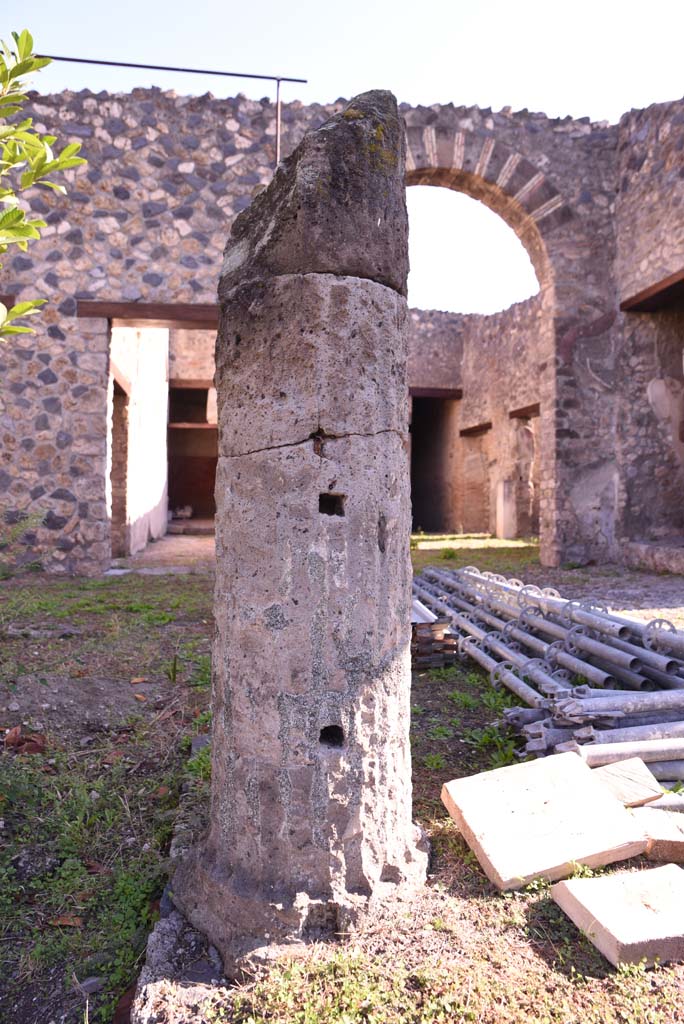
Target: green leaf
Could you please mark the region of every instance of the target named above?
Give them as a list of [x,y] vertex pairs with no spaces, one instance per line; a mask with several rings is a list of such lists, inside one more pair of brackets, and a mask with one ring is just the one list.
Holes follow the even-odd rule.
[[32,315],[38,312],[40,307],[47,303],[48,299],[39,299],[35,300],[29,300],[18,303],[11,308],[9,312],[5,311],[10,319],[16,319],[22,316]]
[[34,328],[13,325],[5,326],[0,323],[0,332],[4,335],[12,335],[30,333],[34,333]]
[[25,59],[31,56],[33,48],[33,40],[32,36],[28,30],[24,28],[18,37],[15,36],[15,40],[17,44],[17,48],[20,59]]

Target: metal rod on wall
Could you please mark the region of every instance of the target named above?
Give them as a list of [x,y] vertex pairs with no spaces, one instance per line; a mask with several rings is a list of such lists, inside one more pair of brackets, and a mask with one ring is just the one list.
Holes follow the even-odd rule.
[[281,103],[280,90],[281,82],[307,84],[308,80],[283,76],[276,76],[247,73],[228,72],[209,69],[190,68],[117,61],[111,61],[83,58],[68,57],[42,54],[36,56],[54,61],[105,66],[199,74],[273,81],[276,81],[276,155],[275,162],[277,167],[281,157]]
[[281,156],[281,103],[280,90],[281,80],[277,79],[276,96],[276,168],[280,162]]

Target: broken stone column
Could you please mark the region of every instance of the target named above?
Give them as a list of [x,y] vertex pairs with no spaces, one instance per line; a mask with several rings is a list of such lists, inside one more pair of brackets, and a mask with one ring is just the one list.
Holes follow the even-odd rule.
[[212,801],[209,834],[176,874],[173,894],[186,915],[220,949],[229,973],[242,955],[261,947],[320,937],[348,929],[371,903],[425,879],[426,852],[411,818],[411,772],[409,743],[410,521],[406,355],[407,218],[404,195],[404,132],[393,95],[384,91],[363,94],[306,139],[279,168],[272,183],[235,222],[227,247],[220,285],[221,321],[217,346],[218,414],[216,639],[214,653]]

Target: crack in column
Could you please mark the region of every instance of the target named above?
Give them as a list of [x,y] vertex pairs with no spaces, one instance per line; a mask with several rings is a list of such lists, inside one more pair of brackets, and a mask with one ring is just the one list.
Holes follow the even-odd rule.
[[[256,454],[288,448],[292,448],[311,443],[315,444],[318,439],[322,444],[351,437],[371,438],[389,434],[396,434],[402,441],[404,437],[401,431],[394,428],[389,428],[372,432],[349,432],[341,434],[329,434],[320,430],[311,433],[307,437],[297,441],[267,446],[229,455],[220,455],[221,458],[240,458]],[[322,456],[322,451],[317,453]]]

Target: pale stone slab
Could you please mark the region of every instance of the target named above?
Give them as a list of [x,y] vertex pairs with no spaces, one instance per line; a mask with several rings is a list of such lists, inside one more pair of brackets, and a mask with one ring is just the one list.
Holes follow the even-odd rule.
[[656,800],[663,796],[662,787],[643,761],[639,758],[630,758],[625,760],[593,769],[594,776],[609,789],[611,793],[627,807],[638,807]]
[[614,873],[592,878],[579,878],[557,883],[550,888],[553,898],[575,924],[612,964],[640,963],[645,960],[647,964],[684,959],[684,871],[675,865],[669,864],[658,868],[642,871]]
[[648,838],[648,845],[646,854],[650,860],[684,863],[684,816],[675,812],[644,807],[636,809],[633,813]]
[[637,821],[593,774],[583,761],[573,753],[565,753],[448,782],[442,789],[442,800],[489,878],[499,889],[516,889],[539,877],[553,881],[570,875],[576,863],[594,867],[629,858],[645,852],[647,841]]

